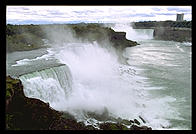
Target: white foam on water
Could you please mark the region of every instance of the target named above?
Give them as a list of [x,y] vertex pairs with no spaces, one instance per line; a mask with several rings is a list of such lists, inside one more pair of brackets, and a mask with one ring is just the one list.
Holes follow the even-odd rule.
[[126,32],[126,38],[130,40],[139,41],[144,40],[153,39],[153,29],[133,29],[131,25],[132,24],[126,23],[118,23],[120,24],[115,24],[115,26],[111,28],[115,31],[118,32]]
[[[70,92],[66,92],[59,82],[60,79],[55,77],[39,77],[39,75],[36,75],[25,80],[24,87],[30,87],[29,96],[35,97],[33,95],[34,89],[38,89],[36,95],[41,99],[50,103],[51,107],[57,110],[70,112],[79,120],[86,120],[83,113],[87,111],[98,113],[103,113],[106,108],[110,115],[127,119],[137,119],[142,122],[139,116],[145,119],[147,125],[151,126],[154,129],[168,129],[171,125],[168,119],[179,119],[179,113],[167,103],[175,103],[176,99],[174,97],[168,96],[160,98],[152,97],[148,91],[151,90],[164,90],[164,87],[155,87],[146,81],[149,79],[139,74],[145,69],[137,68],[138,62],[130,60],[128,61],[130,65],[123,65],[118,62],[118,56],[111,50],[99,46],[104,46],[95,42],[93,43],[63,43],[61,44],[54,44],[55,47],[50,49],[49,53],[51,53],[53,58],[57,59],[62,63],[67,65],[72,76],[71,83],[72,90]],[[136,53],[137,59],[143,59],[143,63],[150,63],[156,64],[155,61],[159,63],[161,62],[156,59],[162,60],[164,65],[164,55],[163,55],[153,56],[150,52],[146,52],[144,57],[139,57]],[[126,36],[129,40],[129,36],[136,37],[137,33],[128,35],[129,31]],[[126,28],[127,27],[123,27],[123,32]],[[54,97],[49,98],[50,94]],[[150,37],[142,39],[151,39]],[[60,78],[64,78],[62,74]],[[130,66],[135,63],[135,66]],[[47,56],[43,58],[48,58]],[[63,70],[59,71],[59,73]]]
[[161,87],[157,87],[146,88],[148,83],[146,82],[147,78],[137,75],[137,68],[126,65],[123,65],[119,63],[116,56],[111,53],[106,49],[102,48],[97,44],[85,44],[79,43],[81,44],[73,45],[69,44],[61,47],[55,56],[61,63],[66,64],[70,68],[73,79],[72,91],[69,95],[66,101],[63,103],[62,108],[66,111],[68,111],[74,115],[80,120],[84,119],[82,112],[87,111],[98,113],[103,112],[105,107],[109,111],[110,115],[123,118],[130,119],[136,119],[141,120],[137,117],[142,116],[146,121],[150,122],[147,124],[154,129],[158,128],[167,127],[170,125],[169,121],[164,117],[173,117],[175,113],[177,116],[175,109],[172,108],[166,103],[175,101],[175,98],[170,97],[162,98],[152,98],[148,92],[148,90],[161,89]]
[[183,42],[182,45],[188,46],[192,46],[192,42]]
[[[23,79],[24,92],[25,96],[27,96],[31,98],[36,98],[41,100],[45,102],[45,103],[49,103],[51,107],[52,107],[56,109],[61,110],[62,105],[61,102],[66,101],[65,98],[66,98],[65,95],[64,89],[61,87],[58,81],[52,78],[42,79],[44,78],[38,77],[34,77],[26,80],[24,81]],[[26,88],[27,87],[29,88]]]
[[179,52],[184,52],[184,51],[179,45],[175,44],[176,48],[179,50],[181,51]]

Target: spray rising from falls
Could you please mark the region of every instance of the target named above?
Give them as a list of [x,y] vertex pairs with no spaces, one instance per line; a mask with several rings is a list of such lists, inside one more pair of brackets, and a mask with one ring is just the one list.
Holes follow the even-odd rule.
[[[155,124],[158,128],[169,125],[168,121],[161,118],[164,116],[171,116],[166,114],[170,114],[173,112],[171,108],[164,105],[166,100],[171,102],[175,100],[169,97],[162,99],[153,100],[146,90],[147,88],[146,78],[137,75],[137,69],[127,65],[121,64],[118,59],[118,56],[114,50],[109,47],[106,48],[96,42],[90,43],[83,43],[76,41],[78,43],[72,43],[68,42],[57,42],[55,45],[51,44],[50,51],[53,51],[54,57],[59,60],[59,62],[65,65],[35,72],[23,75],[19,78],[22,80],[24,86],[25,96],[38,98],[46,102],[49,102],[50,106],[55,109],[61,111],[67,111],[74,115],[79,120],[86,120],[85,112],[87,111],[99,114],[103,113],[107,109],[109,116],[119,117],[127,119],[137,119],[141,121],[139,116],[143,118],[150,126]],[[167,113],[163,112],[167,110]]]
[[[36,83],[40,86],[39,92],[42,96],[46,96],[49,87],[53,88],[56,92],[51,93],[54,97],[48,97],[54,99],[49,102],[53,102],[51,106],[52,107],[60,111],[67,111],[71,113],[79,120],[86,120],[85,111],[93,112],[99,114],[103,113],[107,109],[109,115],[115,117],[119,117],[127,119],[136,119],[140,120],[139,116],[143,118],[150,126],[155,125],[155,127],[159,128],[162,126],[168,126],[169,122],[161,117],[169,116],[173,115],[173,110],[165,105],[165,101],[171,102],[176,101],[169,97],[155,100],[151,98],[147,91],[147,87],[146,78],[137,75],[137,69],[133,68],[130,66],[121,64],[118,60],[117,55],[109,49],[105,49],[95,42],[93,43],[66,43],[54,49],[55,53],[55,57],[62,63],[67,65],[67,68],[63,68],[55,71],[60,73],[65,72],[58,78],[53,77],[52,75],[53,81],[47,76],[48,79],[42,80],[43,84]],[[70,92],[63,92],[66,88],[67,91],[67,86],[63,87],[61,86],[65,84],[56,84],[60,80],[64,80],[71,81],[71,88]],[[71,75],[72,79],[65,78],[66,74],[70,70]],[[41,78],[32,77],[34,78],[28,81],[34,82],[32,86],[38,81],[33,79],[41,79]],[[44,85],[48,85],[50,86],[45,87]],[[43,71],[44,75],[46,70]],[[167,110],[167,113],[163,112]]]
[[[86,120],[85,111],[101,114],[107,109],[109,116],[125,118],[126,119],[136,119],[140,120],[139,116],[143,118],[148,123],[152,122],[156,124],[162,120],[161,114],[162,115],[166,114],[160,112],[157,114],[156,112],[152,114],[153,111],[165,111],[165,108],[172,111],[170,108],[162,107],[165,99],[163,100],[152,101],[148,93],[144,90],[145,82],[145,78],[136,75],[137,71],[129,66],[120,64],[118,60],[117,55],[109,50],[101,47],[96,42],[92,43],[65,43],[63,45],[50,50],[55,52],[55,58],[65,65],[50,68],[20,76],[24,86],[24,92],[27,97],[37,98],[49,103],[52,108],[61,111],[67,111],[74,115],[79,120]],[[162,126],[168,126],[168,121],[163,121]],[[168,97],[167,100],[171,100]]]
[[[139,96],[135,94],[137,93],[132,88],[130,83],[124,80],[122,76],[123,70],[123,65],[119,64],[115,55],[113,55],[107,50],[103,48],[99,47],[99,45],[95,43],[96,44],[78,44],[78,47],[75,43],[68,47],[62,48],[57,57],[61,62],[69,66],[73,76],[73,88],[71,96],[68,100],[64,106],[66,110],[70,111],[72,113],[76,112],[75,116],[81,116],[77,114],[82,112],[80,111],[87,111],[99,113],[103,112],[106,107],[110,113],[114,115],[119,116],[126,118],[130,118],[130,109],[135,109],[138,113],[140,110],[134,107],[137,105],[140,107],[140,104],[133,99],[139,100]],[[124,66],[124,70],[128,70],[128,67],[125,69],[126,66]],[[134,116],[132,114],[132,119]]]
[[[142,93],[138,93],[137,85],[132,80],[128,79],[125,75],[130,75],[130,76],[134,74],[134,70],[129,67],[125,65],[120,64],[118,61],[117,55],[105,48],[101,48],[99,44],[95,43],[69,43],[60,47],[55,47],[56,58],[62,63],[67,65],[61,66],[43,70],[19,76],[23,83],[25,95],[29,97],[38,98],[46,102],[49,102],[50,106],[60,111],[68,111],[76,115],[80,120],[83,116],[77,113],[82,113],[82,111],[87,111],[99,113],[103,112],[106,107],[109,112],[113,115],[120,116],[126,118],[136,118],[140,111],[139,107],[143,107],[139,99],[142,95]],[[134,108],[134,114],[130,114],[130,109],[132,112]]]

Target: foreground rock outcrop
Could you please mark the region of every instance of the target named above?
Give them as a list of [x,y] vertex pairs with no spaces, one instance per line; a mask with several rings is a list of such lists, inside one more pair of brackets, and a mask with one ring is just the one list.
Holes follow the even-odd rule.
[[60,117],[61,113],[51,109],[48,104],[45,103],[37,99],[29,98],[25,97],[24,94],[23,90],[23,86],[20,80],[16,79],[14,79],[8,76],[7,78],[6,76],[6,129],[16,130],[20,129],[24,130],[28,130],[47,129],[52,122]]
[[[151,130],[151,128],[146,126],[141,126],[137,123],[140,121],[130,121],[123,119],[119,119],[121,118],[116,119],[112,117],[107,118],[107,114],[102,114],[98,115],[90,113],[92,116],[98,119],[105,120],[105,122],[96,125],[100,128],[95,127],[91,125],[86,125],[82,122],[78,122],[74,117],[68,113],[64,112],[59,112],[53,109],[48,105],[50,104],[45,103],[40,100],[32,98],[29,98],[25,97],[23,90],[23,86],[20,80],[18,79],[10,78],[12,77],[8,76],[6,78],[6,129],[9,130]],[[107,119],[111,120],[116,122],[117,123],[109,122],[107,120]],[[131,127],[127,127],[128,124]]]

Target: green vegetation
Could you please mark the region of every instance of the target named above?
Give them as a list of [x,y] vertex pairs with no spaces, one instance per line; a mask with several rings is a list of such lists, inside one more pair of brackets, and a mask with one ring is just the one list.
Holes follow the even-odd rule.
[[7,52],[19,51],[26,50],[30,50],[39,48],[43,47],[44,41],[43,43],[42,39],[44,36],[44,35],[41,29],[38,25],[10,25],[8,24],[6,28],[6,44]]
[[133,46],[138,45],[136,44],[138,43],[127,40],[125,36],[125,33],[121,32],[116,32],[110,28],[105,27],[104,28],[102,24],[89,24],[82,23],[78,24],[58,24],[36,25],[12,25],[8,24],[6,27],[6,44],[7,52],[20,51],[31,50],[40,48],[44,47],[44,41],[41,39],[46,39],[50,42],[52,42],[56,39],[57,41],[61,40],[64,41],[69,40],[69,35],[68,37],[70,31],[74,38],[79,39],[82,41],[86,41],[90,42],[95,41],[99,42],[100,44],[104,44],[105,41],[108,41],[112,43],[118,50],[119,46],[121,48]]

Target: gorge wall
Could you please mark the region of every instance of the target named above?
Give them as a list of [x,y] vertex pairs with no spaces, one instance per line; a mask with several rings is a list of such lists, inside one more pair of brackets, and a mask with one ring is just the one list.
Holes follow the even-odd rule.
[[154,39],[163,40],[173,41],[182,42],[191,42],[192,40],[192,21],[144,21],[142,22],[136,22],[132,23],[132,27],[135,29],[154,29],[154,31],[153,35]]
[[153,35],[154,39],[165,40],[173,41],[182,42],[191,42],[192,40],[192,30],[187,28],[172,28],[158,27],[160,28],[155,28],[154,31]]

